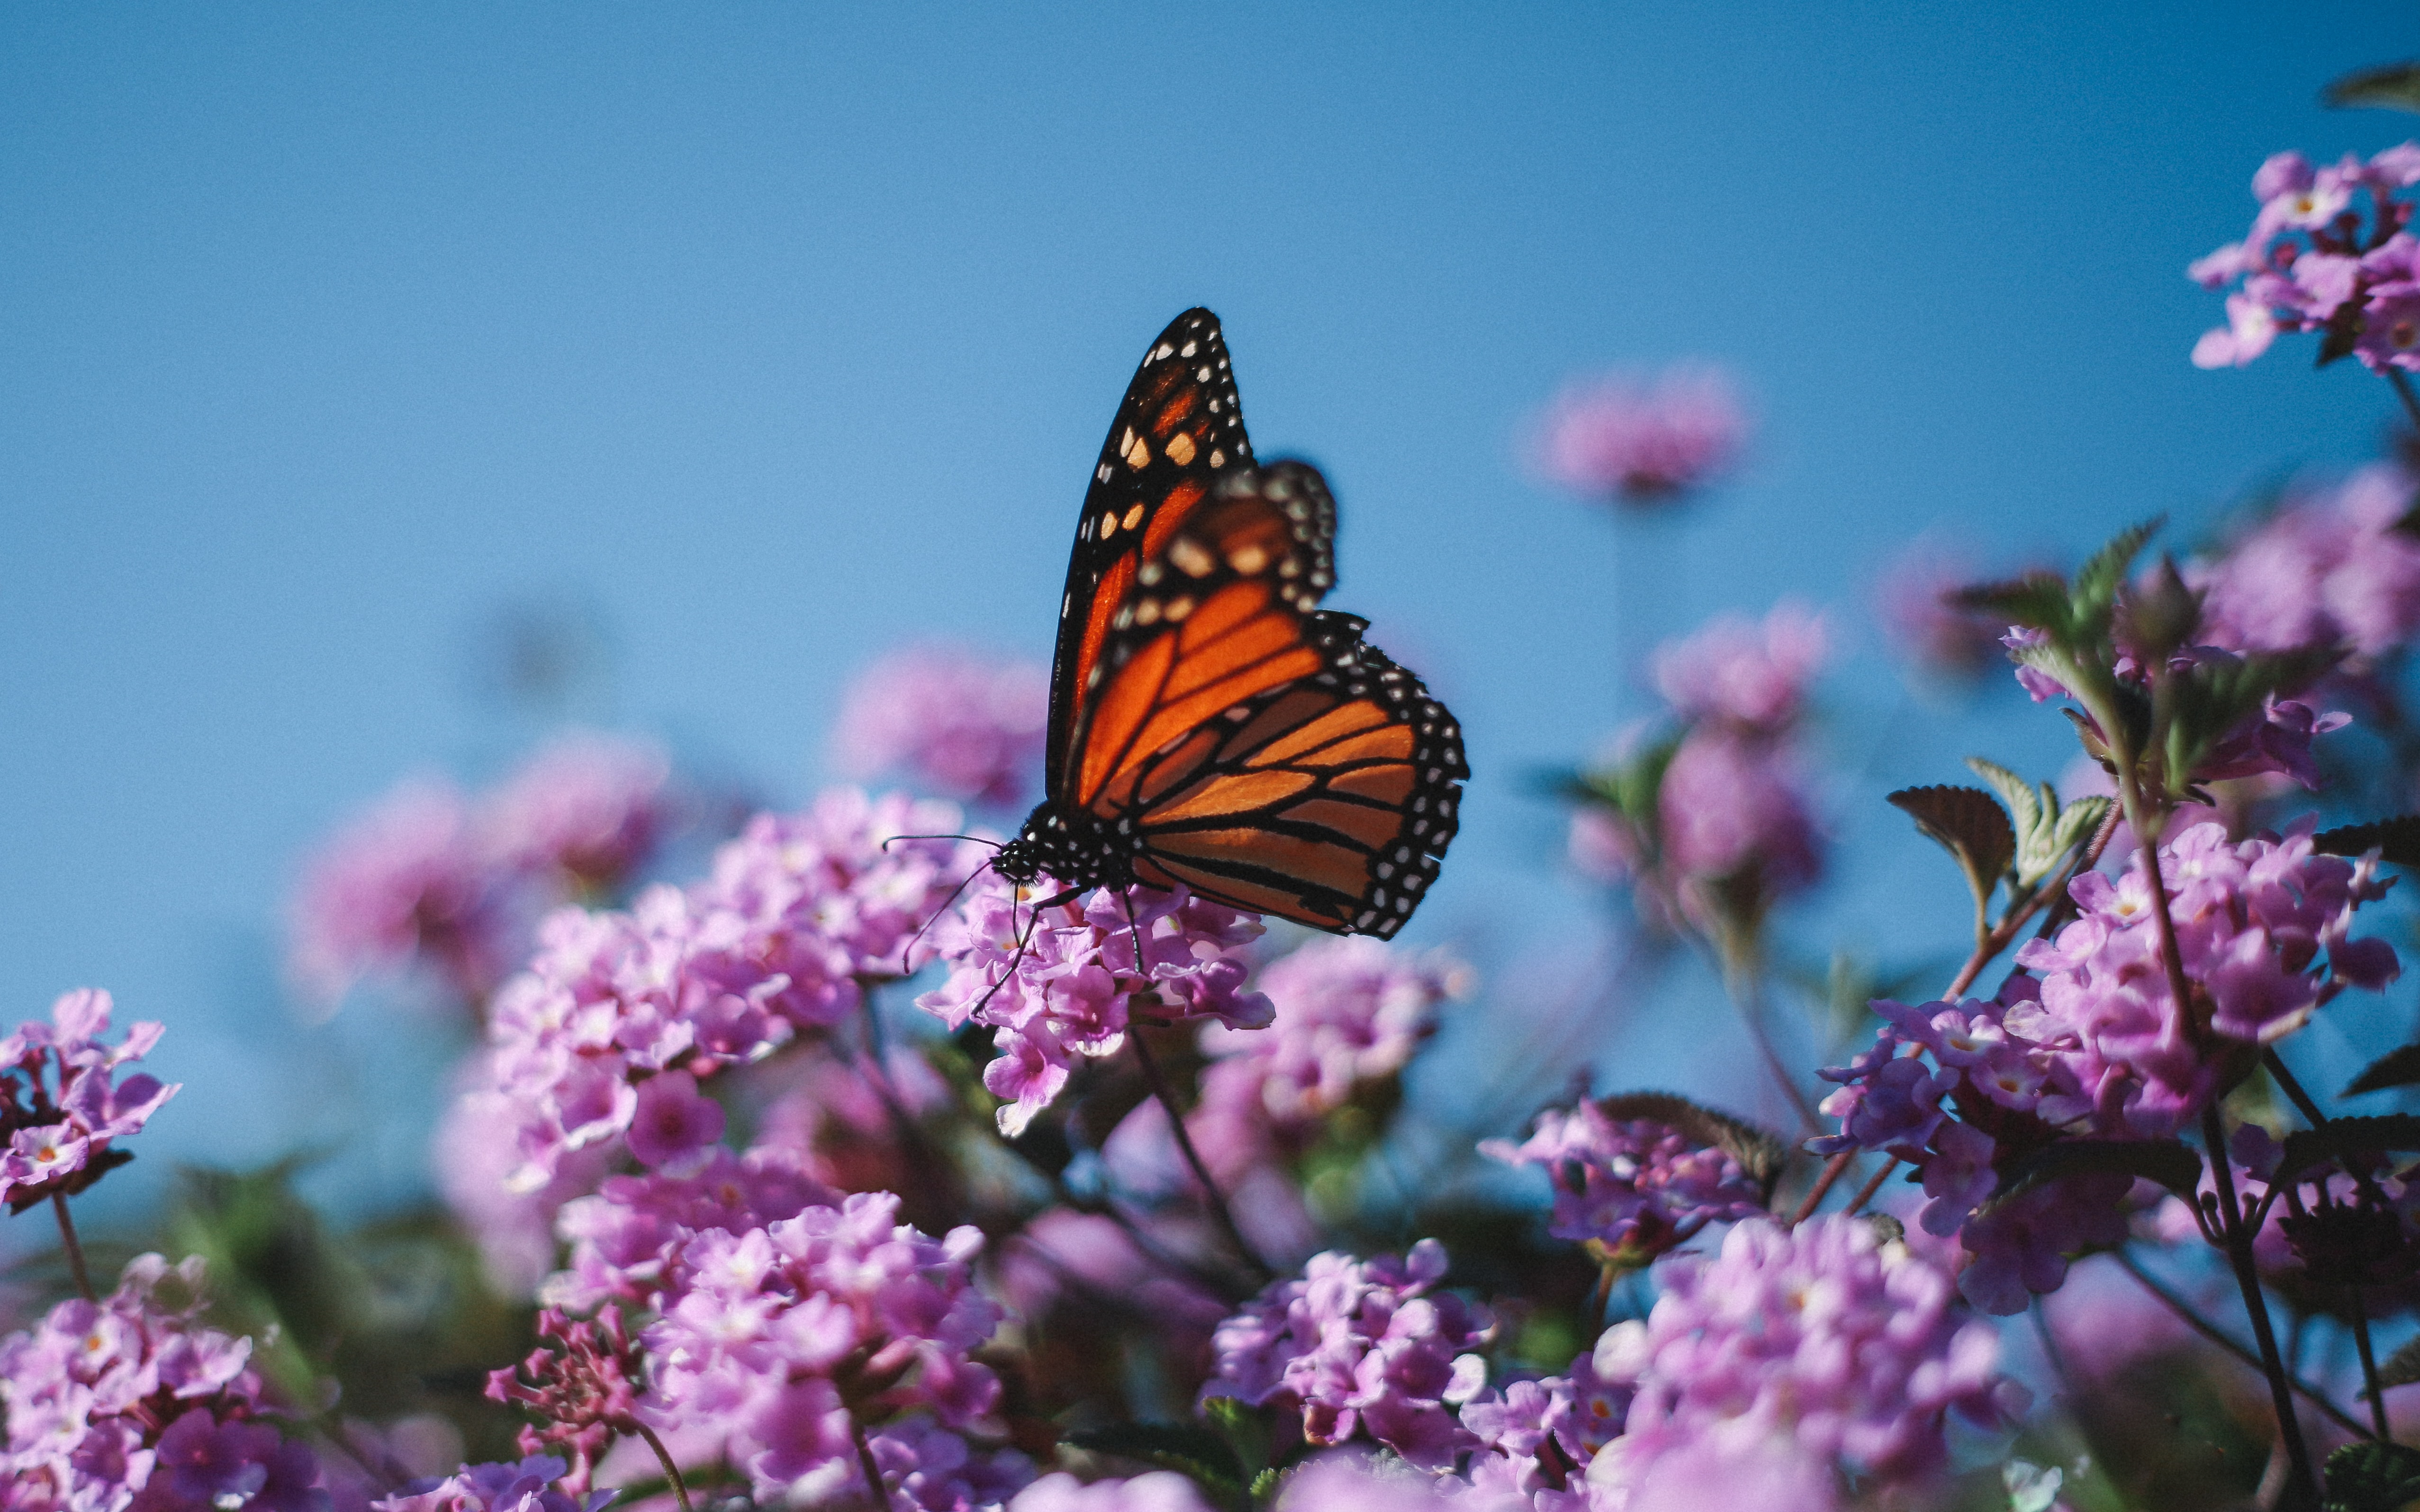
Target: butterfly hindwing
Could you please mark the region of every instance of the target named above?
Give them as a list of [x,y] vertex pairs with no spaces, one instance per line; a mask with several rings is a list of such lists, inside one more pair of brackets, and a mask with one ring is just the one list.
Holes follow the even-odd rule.
[[1070,563],[1054,656],[1047,756],[1049,788],[1060,792],[1078,734],[1078,714],[1109,639],[1112,618],[1134,588],[1143,563],[1164,551],[1171,537],[1209,496],[1222,477],[1249,470],[1253,463],[1227,350],[1216,316],[1199,307],[1177,316],[1152,344],[1120,405],[1091,481]]

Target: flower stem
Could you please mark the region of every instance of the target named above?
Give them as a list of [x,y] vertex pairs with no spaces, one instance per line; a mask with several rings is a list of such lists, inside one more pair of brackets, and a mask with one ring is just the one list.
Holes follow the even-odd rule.
[[895,1505],[882,1478],[862,1424],[851,1413],[851,1427],[861,1473],[868,1483],[869,1496],[876,1506],[888,1512]]
[[2407,416],[2416,427],[2420,427],[2420,393],[2416,393],[2409,378],[2401,370],[2390,367],[2387,371],[2387,375],[2404,407]]
[[[2251,1368],[2260,1369],[2260,1362],[2254,1354],[2200,1314],[2191,1304],[2151,1275],[2130,1253],[2120,1250],[2113,1252],[2113,1258],[2148,1291],[2195,1333]],[[2370,1430],[2338,1408],[2315,1386],[2298,1377],[2288,1377],[2293,1390],[2328,1418],[2357,1436],[2367,1437]]]
[[1131,1026],[1127,1036],[1148,1087],[1165,1112],[1176,1144],[1203,1191],[1205,1202],[1219,1228],[1249,1269],[1264,1282],[1274,1275],[1243,1234],[1223,1195],[1195,1146],[1182,1114],[1139,1026]]
[[2382,1442],[2388,1441],[2391,1436],[2382,1387],[2375,1358],[2369,1324],[2363,1304],[2359,1285],[2348,1286],[2354,1334],[2366,1393],[2369,1399],[2376,1438]]
[[1812,1215],[1832,1188],[1846,1172],[1858,1152],[1854,1149],[1836,1153],[1827,1163],[1814,1184],[1790,1217],[1787,1227],[1793,1228]]
[[[646,1443],[656,1455],[677,1498],[683,1512],[694,1512],[683,1475],[664,1443],[653,1429],[644,1424],[632,1419],[628,1426]],[[861,1429],[859,1441],[861,1452],[865,1451]]]
[[1844,1211],[1848,1216],[1854,1216],[1871,1201],[1886,1179],[1897,1166],[1897,1158],[1889,1158],[1869,1180]]
[[1755,964],[1737,959],[1745,952],[1727,948],[1721,951],[1724,965],[1723,978],[1727,992],[1737,1009],[1775,1085],[1784,1093],[1810,1134],[1823,1127],[1814,1106],[1795,1082],[1772,1041],[1768,1028],[1761,988],[1761,972]]
[[64,1250],[72,1277],[79,1292],[88,1302],[98,1302],[98,1296],[90,1278],[85,1256],[70,1213],[65,1194],[55,1191],[52,1195],[52,1201],[61,1233]]
[[[2234,1180],[2221,1112],[2214,1094],[2201,1111],[2201,1133],[2216,1192],[2225,1244],[2258,1350],[2262,1370],[2269,1382],[2279,1432],[2288,1453],[2297,1505],[2316,1507],[2319,1501],[2319,1486],[2292,1401],[2288,1377],[2279,1350],[2253,1255],[2253,1232],[2246,1225]],[[2128,763],[2122,791],[2129,818],[2133,821],[2174,1012],[2187,1034],[2197,1041],[2205,1037],[2193,1016],[2193,996],[2161,869],[2157,833],[2145,824],[2143,795]]]

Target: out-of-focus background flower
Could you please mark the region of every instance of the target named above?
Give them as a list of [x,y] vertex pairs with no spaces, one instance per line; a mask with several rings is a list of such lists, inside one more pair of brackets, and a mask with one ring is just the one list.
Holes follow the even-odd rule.
[[[0,991],[20,1019],[86,982],[174,1029],[152,1063],[184,1089],[146,1132],[146,1158],[86,1198],[98,1219],[149,1210],[178,1160],[237,1167],[312,1149],[303,1186],[341,1215],[380,1211],[428,1191],[427,1136],[466,1029],[442,1012],[332,1012],[348,990],[404,1009],[446,994],[380,968],[413,953],[480,993],[523,960],[539,913],[657,875],[686,879],[752,806],[795,807],[826,778],[882,771],[1014,814],[1033,780],[1030,730],[926,728],[973,695],[1032,698],[1016,660],[1046,657],[1078,497],[1117,394],[1152,332],[1194,301],[1223,316],[1258,450],[1315,459],[1342,503],[1340,594],[1464,718],[1474,769],[1462,837],[1413,936],[1458,943],[1508,1014],[1564,1002],[1602,962],[1603,907],[1562,854],[1565,815],[1541,778],[1652,704],[1649,640],[1792,595],[1824,614],[1832,667],[1803,768],[1834,883],[1802,912],[1805,939],[1954,949],[1967,905],[1952,889],[1883,886],[1931,858],[1879,793],[1949,778],[1970,750],[2056,770],[2066,733],[2004,692],[1962,693],[1973,633],[1909,604],[1911,586],[2051,556],[2162,507],[2201,531],[2281,472],[2374,455],[2385,412],[2370,375],[2284,356],[2215,377],[2185,361],[2213,306],[2179,270],[2240,224],[2246,171],[2282,142],[2372,152],[2405,134],[2402,117],[2322,113],[2319,83],[2412,46],[2401,17],[2339,5],[2284,26],[2264,8],[2008,7],[1915,13],[1727,8],[1406,13],[1139,8],[1069,14],[264,6],[9,9],[0,20]],[[1711,981],[1678,981],[1656,1013],[1594,1024],[1578,1052],[1653,1070],[1656,1084],[1754,1104],[1732,1055],[1684,1026],[1719,1004]],[[908,643],[921,703],[852,708],[849,678]],[[1891,694],[1895,633],[1931,648],[1940,666]],[[1659,438],[1631,409],[1662,399],[1684,410]]]

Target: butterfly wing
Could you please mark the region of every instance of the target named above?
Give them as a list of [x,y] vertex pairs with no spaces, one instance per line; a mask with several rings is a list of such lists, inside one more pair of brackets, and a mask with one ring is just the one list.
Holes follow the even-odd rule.
[[1054,797],[1064,796],[1081,704],[1110,637],[1112,619],[1135,587],[1142,563],[1159,553],[1223,476],[1248,470],[1253,463],[1226,347],[1217,316],[1199,307],[1177,316],[1153,343],[1121,403],[1088,489],[1069,567],[1054,656],[1046,790]]
[[1366,621],[1314,608],[1333,581],[1334,503],[1315,469],[1284,462],[1228,478],[1137,568],[1134,588],[1110,615],[1074,738],[1070,800],[1140,840],[1135,874],[1152,887],[1184,886],[1232,905],[1337,932],[1392,935],[1423,896],[1456,829],[1460,781],[1468,776],[1457,723],[1415,677],[1361,639]]

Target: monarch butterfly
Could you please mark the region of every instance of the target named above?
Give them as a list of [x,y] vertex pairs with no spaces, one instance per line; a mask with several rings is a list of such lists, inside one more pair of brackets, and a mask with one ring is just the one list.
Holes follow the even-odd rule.
[[1315,608],[1334,580],[1335,505],[1318,471],[1295,460],[1255,466],[1218,318],[1199,307],[1177,316],[1153,343],[1119,408],[1088,490],[1062,603],[1051,684],[1045,797],[992,864],[1010,881],[1029,886],[1046,874],[1067,889],[1187,887],[1200,897],[1340,933],[1395,934],[1433,882],[1456,827],[1461,781],[1468,775],[1458,724],[1418,679],[1362,640],[1365,619]]

